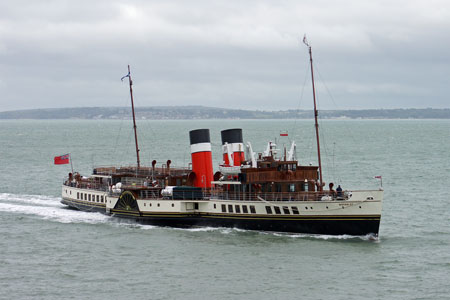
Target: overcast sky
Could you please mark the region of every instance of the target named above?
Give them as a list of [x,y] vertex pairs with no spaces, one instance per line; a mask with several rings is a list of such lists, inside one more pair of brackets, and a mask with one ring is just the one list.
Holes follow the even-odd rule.
[[429,0],[371,1],[358,0],[336,1],[305,0],[243,1],[165,1],[111,0],[41,1],[1,0],[0,8],[0,111],[35,108],[97,106],[129,106],[128,85],[119,79],[127,73],[127,65],[131,64],[136,106],[195,105],[250,109],[280,110],[312,107],[311,81],[308,66],[309,58],[306,46],[301,43],[304,33],[312,45],[319,105],[321,109],[401,108],[450,108],[450,1]]

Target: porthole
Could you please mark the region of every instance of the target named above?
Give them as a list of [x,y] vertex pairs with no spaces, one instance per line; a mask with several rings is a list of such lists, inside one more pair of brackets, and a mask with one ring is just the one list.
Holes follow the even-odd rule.
[[174,203],[172,203],[171,206],[174,207]]
[[305,207],[306,211],[308,208],[309,207]]

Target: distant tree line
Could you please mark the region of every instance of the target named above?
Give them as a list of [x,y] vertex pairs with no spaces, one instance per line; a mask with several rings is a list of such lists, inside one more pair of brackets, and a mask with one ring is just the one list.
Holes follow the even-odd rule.
[[[309,110],[262,111],[258,110],[249,110],[229,109],[199,106],[162,106],[158,107],[136,107],[136,115],[138,119],[308,119],[313,118],[313,112]],[[126,107],[82,107],[78,108],[62,108],[21,110],[0,112],[0,119],[126,119],[131,118],[131,109]],[[450,119],[450,109],[434,109],[432,108],[420,109],[409,108],[411,109],[376,109],[354,110],[324,110],[319,112],[320,118],[325,119],[345,118],[358,119]]]

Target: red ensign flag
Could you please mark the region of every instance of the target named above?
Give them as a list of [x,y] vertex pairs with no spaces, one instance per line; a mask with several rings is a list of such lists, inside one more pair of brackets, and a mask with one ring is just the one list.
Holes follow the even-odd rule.
[[64,154],[66,155],[58,156],[54,157],[54,164],[58,165],[61,164],[67,164],[69,163],[69,159],[70,155],[68,154]]

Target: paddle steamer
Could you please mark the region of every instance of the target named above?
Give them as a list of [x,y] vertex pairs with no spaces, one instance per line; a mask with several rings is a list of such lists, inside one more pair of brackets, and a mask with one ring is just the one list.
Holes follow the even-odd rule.
[[97,211],[116,217],[132,219],[140,223],[179,227],[204,226],[234,227],[243,229],[281,232],[340,235],[344,234],[355,235],[378,234],[382,208],[383,190],[348,190],[344,191],[324,190],[321,162],[311,48],[308,44],[311,64],[318,159],[318,166],[301,165],[296,158],[296,147],[294,141],[288,152],[286,148],[280,151],[274,143],[269,142],[265,151],[258,153],[254,152],[249,142],[244,145],[242,129],[230,129],[221,131],[223,162],[214,174],[209,129],[198,129],[190,131],[189,136],[192,162],[190,168],[173,168],[170,159],[160,166],[154,160],[151,167],[140,166],[130,71],[128,74],[135,134],[137,162],[136,166],[120,167],[96,167],[90,177],[83,177],[78,174],[69,174],[62,187],[62,203],[74,208],[86,211]]

